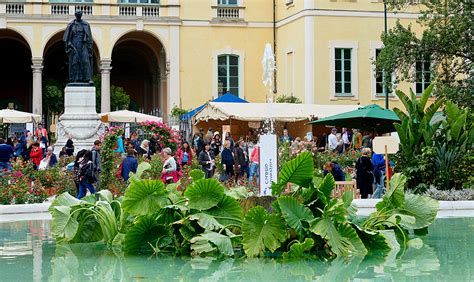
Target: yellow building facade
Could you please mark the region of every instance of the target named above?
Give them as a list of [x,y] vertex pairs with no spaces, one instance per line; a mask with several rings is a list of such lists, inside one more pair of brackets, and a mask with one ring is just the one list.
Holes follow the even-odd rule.
[[[166,116],[175,105],[189,110],[228,91],[251,102],[264,102],[267,93],[262,84],[262,57],[265,43],[275,46],[277,68],[276,83],[277,94],[298,96],[305,103],[326,104],[330,103],[353,104],[383,103],[383,93],[377,93],[377,82],[371,62],[381,45],[380,36],[384,26],[383,4],[376,0],[137,0],[79,0],[75,1],[47,0],[8,0],[0,2],[0,102],[0,106],[15,104],[18,109],[41,113],[43,106],[42,94],[43,86],[50,80],[67,81],[67,70],[62,37],[68,22],[74,19],[74,12],[82,9],[86,21],[91,24],[94,43],[94,71],[100,79],[102,113],[110,110],[111,85],[122,87],[131,97],[133,110]],[[405,24],[413,23],[416,31],[416,6],[402,13],[388,13],[389,28],[399,19]],[[391,97],[391,106],[399,105],[398,101]],[[400,84],[404,91],[413,84]]]

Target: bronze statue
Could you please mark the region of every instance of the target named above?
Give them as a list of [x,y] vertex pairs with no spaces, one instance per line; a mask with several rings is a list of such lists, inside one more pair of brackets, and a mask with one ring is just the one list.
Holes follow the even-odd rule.
[[90,26],[86,21],[82,20],[82,11],[79,10],[75,12],[76,19],[69,23],[66,29],[63,39],[65,43],[66,54],[68,55],[69,67],[69,81],[72,83],[91,83],[92,73],[92,35]]

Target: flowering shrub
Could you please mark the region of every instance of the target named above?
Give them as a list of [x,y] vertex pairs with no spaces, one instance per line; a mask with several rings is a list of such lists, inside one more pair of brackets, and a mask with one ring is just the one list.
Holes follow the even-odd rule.
[[67,191],[70,195],[75,196],[77,195],[76,188],[73,178],[73,172],[71,171],[63,171],[62,173],[61,171],[61,176],[60,181],[56,182],[54,186],[53,186],[55,190],[56,195],[59,195]]
[[117,138],[125,133],[123,127],[111,127],[99,138],[102,142],[101,155],[101,162],[102,160],[101,169],[102,169],[100,177],[100,189],[107,189],[107,185],[115,178],[115,173],[117,169],[120,159],[116,155],[114,151],[117,146]]
[[60,181],[62,177],[61,172],[61,168],[57,166],[53,167],[46,170],[40,170],[36,171],[35,176],[36,174],[36,179],[39,183],[39,185],[45,188],[55,188],[58,182],[60,182]]
[[[48,197],[40,179],[45,177],[39,177],[41,173],[44,176],[45,171],[35,171],[29,163],[20,161],[12,164],[13,171],[3,171],[0,176],[0,204],[13,204],[36,203],[40,203],[47,199]],[[51,181],[51,185],[54,185],[62,180],[59,175],[55,181]]]
[[174,130],[167,125],[161,122],[151,121],[147,121],[139,123],[139,124],[144,132],[145,138],[150,139],[155,139],[159,145],[163,148],[169,147],[174,152],[176,152],[178,146],[179,140],[179,134]]
[[35,182],[34,185],[31,185],[30,188],[26,194],[26,199],[28,203],[41,203],[45,201],[48,197],[48,195],[43,187]]

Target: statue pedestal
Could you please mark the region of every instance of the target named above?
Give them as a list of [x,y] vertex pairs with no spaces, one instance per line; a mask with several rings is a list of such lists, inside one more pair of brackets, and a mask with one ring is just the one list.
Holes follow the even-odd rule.
[[75,153],[83,149],[91,149],[95,140],[99,139],[100,135],[105,131],[105,125],[101,122],[96,110],[96,89],[92,86],[66,86],[65,91],[65,109],[63,115],[59,118],[59,122],[57,126],[57,141],[55,145],[55,152],[58,153],[66,143],[66,142],[71,135],[75,148]]

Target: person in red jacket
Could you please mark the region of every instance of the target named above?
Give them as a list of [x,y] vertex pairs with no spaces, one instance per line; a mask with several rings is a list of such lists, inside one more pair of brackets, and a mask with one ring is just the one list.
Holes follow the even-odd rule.
[[40,149],[40,144],[37,142],[36,142],[32,144],[32,148],[30,154],[30,158],[33,164],[35,170],[37,169],[41,161],[43,156],[43,152],[41,148]]
[[177,161],[178,159],[178,166],[179,164],[182,168],[183,167],[187,165],[191,165],[192,163],[192,151],[190,147],[188,142],[184,141],[181,146],[176,153]]

